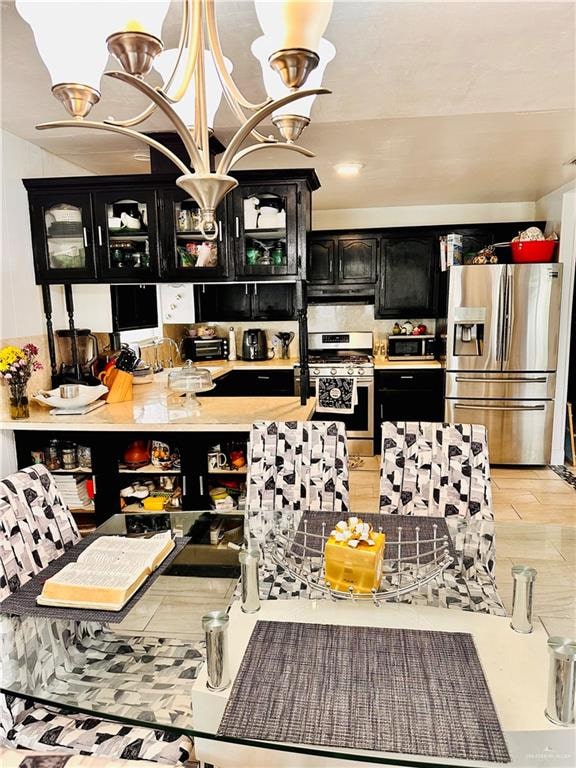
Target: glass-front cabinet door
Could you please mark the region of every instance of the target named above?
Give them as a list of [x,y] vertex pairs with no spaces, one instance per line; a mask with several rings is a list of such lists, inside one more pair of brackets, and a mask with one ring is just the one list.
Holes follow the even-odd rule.
[[31,208],[33,245],[37,282],[81,282],[96,278],[96,267],[92,219],[91,196],[87,194],[63,194],[42,194],[31,196],[30,200]]
[[143,282],[159,279],[157,208],[156,193],[152,190],[140,190],[132,188],[128,188],[105,192],[94,193],[95,223],[95,239],[100,265],[100,277],[114,281]]
[[187,196],[185,192],[176,188],[165,191],[163,197],[163,219],[166,229],[163,240],[165,244],[163,271],[164,275],[189,281],[202,281],[226,276],[227,268],[224,213],[224,206],[220,206],[215,213],[218,229],[216,240],[208,240],[201,234],[199,206],[195,200]]
[[297,185],[265,185],[241,186],[233,191],[234,225],[233,237],[237,274],[248,276],[296,275],[298,270],[297,235]]

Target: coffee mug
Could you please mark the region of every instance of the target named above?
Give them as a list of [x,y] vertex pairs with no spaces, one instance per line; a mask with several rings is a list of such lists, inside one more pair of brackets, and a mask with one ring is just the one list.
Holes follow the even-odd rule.
[[227,458],[225,454],[221,452],[214,451],[207,454],[208,466],[208,470],[215,470],[224,468],[227,464]]

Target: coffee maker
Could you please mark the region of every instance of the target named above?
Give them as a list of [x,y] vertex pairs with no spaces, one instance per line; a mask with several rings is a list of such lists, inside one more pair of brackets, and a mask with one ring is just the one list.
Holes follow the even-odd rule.
[[242,360],[259,361],[268,359],[268,349],[265,331],[261,329],[248,329],[243,333],[242,352]]
[[96,338],[89,329],[76,329],[74,334],[70,329],[56,331],[60,364],[54,385],[56,386],[67,383],[75,383],[93,385],[100,383],[94,374],[93,367],[98,357],[98,343]]

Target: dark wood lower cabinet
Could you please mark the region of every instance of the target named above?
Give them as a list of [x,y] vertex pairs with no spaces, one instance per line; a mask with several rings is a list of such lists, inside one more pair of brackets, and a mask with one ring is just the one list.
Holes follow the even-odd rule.
[[444,421],[444,374],[443,370],[400,369],[392,371],[375,371],[375,453],[381,453],[381,424],[385,421]]

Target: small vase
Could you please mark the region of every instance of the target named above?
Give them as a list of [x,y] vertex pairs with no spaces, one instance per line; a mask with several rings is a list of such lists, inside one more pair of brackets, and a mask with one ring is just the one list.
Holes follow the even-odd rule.
[[28,396],[26,394],[10,395],[10,415],[11,419],[16,420],[26,419],[30,417]]
[[125,463],[129,469],[134,470],[138,469],[150,463],[150,452],[148,446],[148,441],[144,440],[135,440],[129,444],[124,453],[123,458]]

